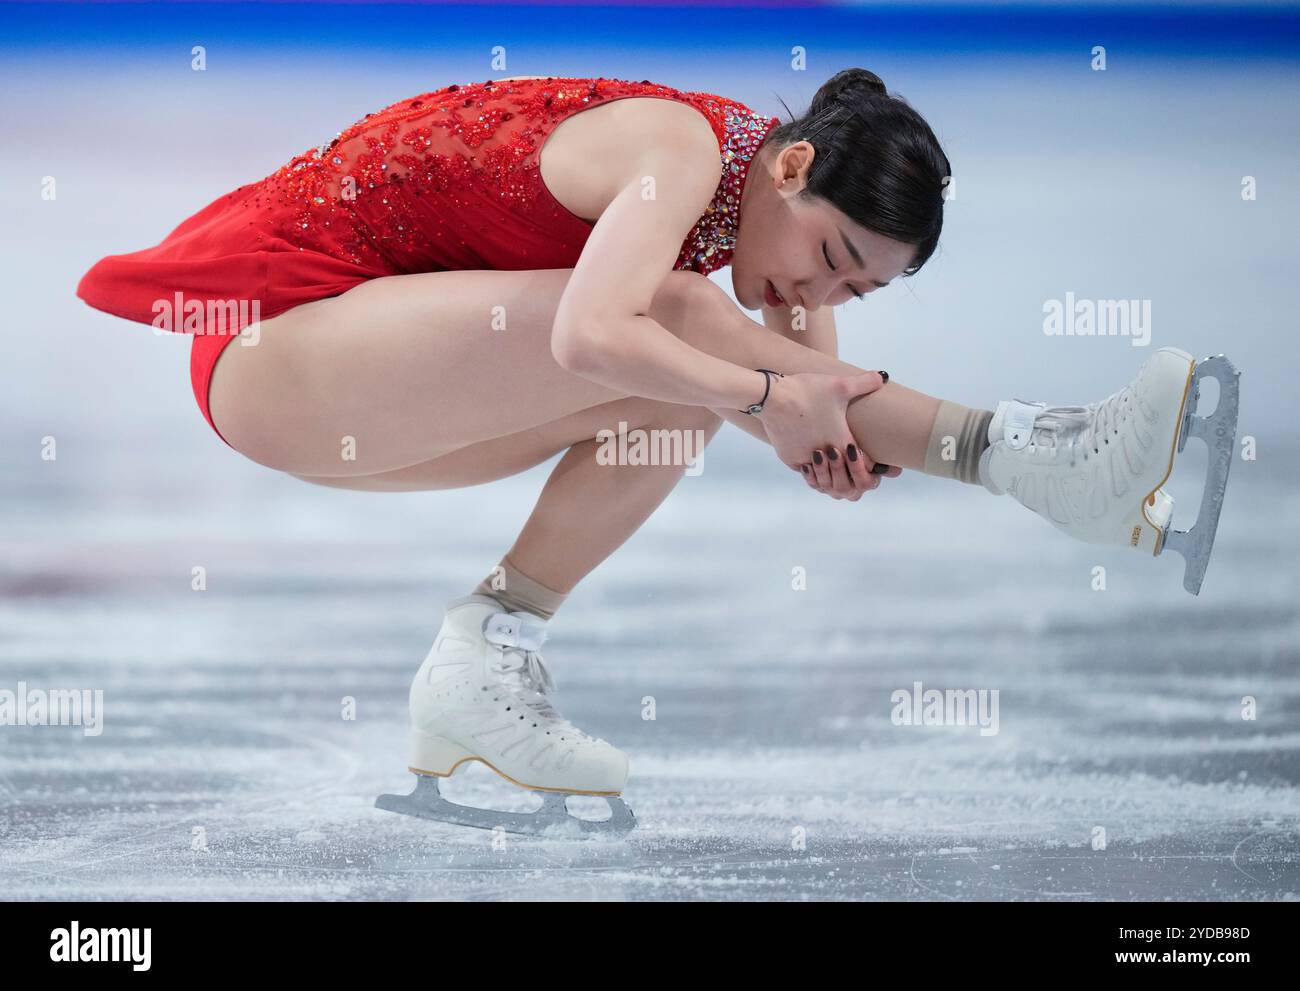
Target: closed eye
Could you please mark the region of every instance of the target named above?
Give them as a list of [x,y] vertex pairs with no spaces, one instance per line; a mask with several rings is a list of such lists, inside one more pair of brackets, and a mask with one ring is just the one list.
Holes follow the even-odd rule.
[[[830,258],[826,241],[823,241],[823,255],[828,266],[832,271],[836,271],[836,267]],[[856,298],[860,300],[864,298],[864,294],[860,293],[851,286],[848,286],[849,290]]]

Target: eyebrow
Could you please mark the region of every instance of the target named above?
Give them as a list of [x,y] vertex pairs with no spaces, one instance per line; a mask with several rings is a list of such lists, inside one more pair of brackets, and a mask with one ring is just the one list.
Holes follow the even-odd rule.
[[[858,250],[843,231],[842,229],[837,228],[846,249],[858,267],[864,267],[864,262],[863,258]],[[889,284],[872,279],[872,283],[879,288],[886,288]]]

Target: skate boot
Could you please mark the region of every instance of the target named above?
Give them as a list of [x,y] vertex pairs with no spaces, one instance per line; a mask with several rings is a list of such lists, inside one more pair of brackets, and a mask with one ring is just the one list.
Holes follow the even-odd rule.
[[[1169,547],[1185,557],[1184,588],[1197,595],[1210,557],[1235,444],[1239,374],[1222,355],[1197,363],[1188,352],[1164,347],[1147,359],[1134,382],[1102,401],[1085,406],[1057,406],[1013,400],[999,403],[989,428],[990,444],[979,461],[979,479],[994,494],[1009,494],[1060,529],[1085,542],[1128,546],[1156,556]],[[1188,531],[1170,530],[1174,501],[1161,487],[1172,472],[1174,461],[1189,436],[1201,436],[1211,450],[1206,482],[1196,523]],[[1211,416],[1196,416],[1200,379],[1207,375],[1218,379],[1221,395]]]
[[[410,687],[411,734],[409,768],[417,777],[417,787],[410,796],[380,795],[376,807],[417,816],[484,828],[536,834],[555,830],[557,826],[589,832],[624,834],[635,825],[634,816],[619,797],[629,772],[627,756],[610,744],[581,732],[558,713],[549,698],[555,686],[539,652],[546,635],[545,620],[525,612],[507,613],[493,597],[472,594],[449,603],[443,626]],[[472,808],[447,801],[438,792],[438,778],[450,776],[461,763],[477,760],[518,786],[540,793],[544,806],[534,813],[512,813]],[[604,821],[581,820],[569,814],[565,804],[567,795],[605,796],[612,816]]]

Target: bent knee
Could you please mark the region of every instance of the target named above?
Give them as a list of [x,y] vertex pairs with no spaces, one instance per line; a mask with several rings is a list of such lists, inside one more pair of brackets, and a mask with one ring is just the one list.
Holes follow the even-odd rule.
[[735,311],[735,304],[721,287],[707,276],[691,271],[684,270],[670,272],[662,282],[652,302],[650,316],[671,329],[689,322],[692,317],[698,318],[702,313],[714,313],[724,308]]
[[642,426],[649,428],[700,431],[706,443],[714,436],[723,423],[722,418],[708,408],[663,402],[652,401],[649,414],[642,420]]

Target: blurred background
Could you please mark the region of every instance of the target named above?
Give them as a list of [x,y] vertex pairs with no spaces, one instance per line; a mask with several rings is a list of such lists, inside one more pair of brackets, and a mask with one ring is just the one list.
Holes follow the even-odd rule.
[[[1039,5],[1026,3],[399,4],[0,3],[2,275],[8,311],[0,387],[0,686],[103,688],[107,726],[94,740],[71,728],[0,727],[0,874],[7,897],[709,897],[1278,898],[1297,892],[1300,675],[1297,331],[1300,114],[1300,8],[1288,3]],[[499,873],[484,834],[399,819],[369,808],[376,792],[404,789],[405,693],[451,596],[466,593],[508,550],[551,466],[472,490],[392,495],[317,489],[244,460],[220,443],[196,409],[188,380],[189,341],[89,310],[72,290],[97,258],[150,246],[214,196],[259,178],[380,106],[452,83],[526,74],[635,78],[725,95],[787,120],[840,68],[867,67],[928,118],[953,163],[955,186],[939,251],[918,276],[836,311],[843,359],[977,408],[1008,398],[1085,404],[1122,387],[1157,346],[1228,355],[1243,373],[1240,436],[1254,437],[1254,460],[1235,459],[1213,563],[1199,598],[1183,592],[1181,562],[1072,543],[1010,501],[909,473],[853,505],[812,494],[760,444],[727,426],[661,511],[569,599],[547,649],[568,718],[629,751],[638,831],[626,845],[578,849],[519,840],[510,853],[529,885]],[[889,692],[913,685],[1000,690],[1001,732],[893,726]],[[1150,300],[1152,338],[1046,336],[1043,305],[1074,298]],[[1176,526],[1191,524],[1206,458],[1194,440],[1173,479]],[[339,718],[342,697],[358,700],[358,720]],[[206,71],[191,70],[193,46],[206,49]],[[207,590],[191,589],[193,567],[207,569]],[[1258,700],[1258,719],[1241,718],[1244,696]],[[794,827],[808,833],[807,850],[791,852]]]

